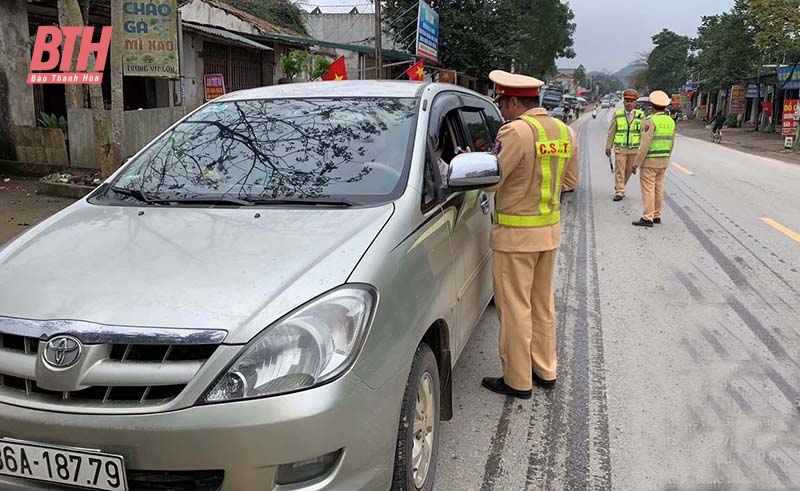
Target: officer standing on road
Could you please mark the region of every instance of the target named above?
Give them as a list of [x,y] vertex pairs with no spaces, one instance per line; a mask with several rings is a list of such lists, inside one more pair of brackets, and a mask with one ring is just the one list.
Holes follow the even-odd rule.
[[525,399],[531,398],[533,381],[544,387],[552,387],[556,380],[556,339],[553,277],[560,240],[560,192],[565,169],[571,159],[578,160],[574,131],[561,121],[547,116],[547,110],[539,107],[539,90],[543,82],[532,77],[495,70],[488,76],[496,84],[497,102],[506,123],[498,133],[494,148],[501,170],[501,181],[487,190],[495,192],[496,217],[492,226],[491,245],[494,253],[493,276],[495,303],[500,321],[499,352],[503,368],[503,376],[498,378],[483,378],[482,385],[493,392]]
[[615,192],[614,201],[620,201],[624,198],[627,184],[632,174],[633,161],[638,151],[640,143],[640,134],[644,117],[644,112],[636,107],[636,102],[639,97],[638,91],[630,89],[623,93],[624,108],[616,111],[608,132],[608,137],[605,152],[607,156],[611,156],[612,144],[615,152]]
[[653,227],[653,223],[660,224],[663,200],[663,190],[664,178],[674,144],[675,122],[671,117],[665,114],[665,109],[671,102],[670,97],[662,91],[656,91],[651,93],[649,97],[652,107],[653,114],[646,119],[641,136],[641,144],[633,165],[633,173],[637,168],[642,167],[640,176],[641,192],[644,205],[644,212],[641,218],[632,224],[636,226]]

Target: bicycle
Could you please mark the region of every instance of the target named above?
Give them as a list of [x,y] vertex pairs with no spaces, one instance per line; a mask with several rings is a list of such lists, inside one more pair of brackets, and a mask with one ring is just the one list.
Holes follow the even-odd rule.
[[722,128],[715,128],[712,132],[712,142],[715,143],[721,143],[722,135]]

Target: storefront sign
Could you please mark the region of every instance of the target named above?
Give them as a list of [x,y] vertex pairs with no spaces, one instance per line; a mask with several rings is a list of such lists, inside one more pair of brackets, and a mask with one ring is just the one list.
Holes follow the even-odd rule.
[[179,75],[177,16],[176,0],[150,0],[146,1],[126,1],[122,3],[124,44],[123,63],[123,75],[128,76],[139,76],[177,79]]
[[744,114],[746,108],[745,85],[733,85],[731,88],[730,111],[730,114]]
[[778,87],[783,90],[800,89],[800,64],[796,67],[792,66],[778,67],[776,71],[778,82]]
[[796,131],[797,123],[794,117],[798,107],[798,99],[792,99],[790,100],[784,100],[783,109],[783,119],[782,132],[783,136],[794,136]]
[[417,43],[416,52],[417,56],[436,62],[438,61],[438,43],[439,21],[438,13],[431,8],[426,2],[420,1],[419,5],[418,16]]
[[205,100],[208,101],[221,96],[225,94],[225,89],[224,76],[221,74],[204,74]]

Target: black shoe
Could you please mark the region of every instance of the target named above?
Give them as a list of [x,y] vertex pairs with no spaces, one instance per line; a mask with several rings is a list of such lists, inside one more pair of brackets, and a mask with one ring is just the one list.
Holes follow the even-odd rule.
[[658,218],[654,218],[653,223],[656,224],[661,224],[662,222],[660,217]]
[[534,370],[532,373],[533,380],[536,385],[544,389],[550,389],[554,387],[556,383],[556,379],[548,380],[543,379],[537,375]]
[[503,395],[508,395],[522,399],[530,399],[532,395],[532,390],[522,391],[524,390],[517,390],[507,385],[504,381],[502,377],[496,378],[487,377],[482,379],[482,386],[495,393]]
[[635,226],[639,226],[652,228],[654,222],[643,218],[641,218],[637,221],[631,223]]
[[613,199],[614,202],[616,202],[620,201],[624,199],[624,195],[615,195]]

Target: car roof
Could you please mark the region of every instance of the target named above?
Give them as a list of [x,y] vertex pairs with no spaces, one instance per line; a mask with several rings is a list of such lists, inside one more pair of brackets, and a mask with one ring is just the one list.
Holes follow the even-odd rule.
[[284,98],[365,97],[417,98],[425,87],[431,85],[445,85],[404,81],[372,80],[355,80],[353,81],[317,82],[295,83],[276,85],[238,91],[227,94],[214,100],[219,102],[226,101]]

